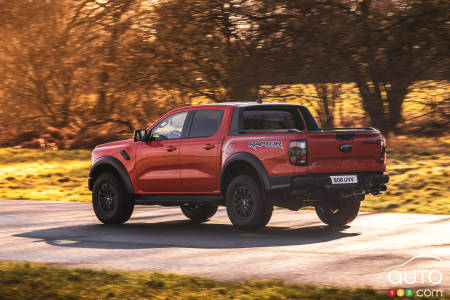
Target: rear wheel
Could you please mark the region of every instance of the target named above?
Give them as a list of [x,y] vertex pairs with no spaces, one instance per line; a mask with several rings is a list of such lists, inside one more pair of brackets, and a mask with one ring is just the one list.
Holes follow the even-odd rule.
[[355,198],[336,199],[332,199],[320,202],[315,208],[317,214],[321,221],[331,226],[336,227],[341,227],[351,222],[355,219],[358,214],[360,206],[360,197],[353,197]]
[[229,185],[226,192],[225,200],[228,216],[233,225],[239,229],[257,229],[266,226],[272,216],[273,206],[269,199],[262,192],[256,181],[252,177],[245,175],[241,175],[234,178]]
[[204,203],[206,204],[195,204],[189,203],[191,204],[184,204],[180,205],[180,207],[184,215],[193,221],[199,223],[205,222],[206,221],[216,213],[218,209],[218,205],[216,204]]
[[117,177],[111,173],[103,173],[96,180],[93,188],[92,199],[94,211],[97,217],[102,223],[109,224],[121,224],[127,221],[130,217],[134,209],[134,205],[128,194],[126,192]]

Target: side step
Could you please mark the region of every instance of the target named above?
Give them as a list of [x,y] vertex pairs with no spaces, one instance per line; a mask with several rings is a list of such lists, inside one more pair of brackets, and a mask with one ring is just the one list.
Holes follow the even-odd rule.
[[216,203],[218,204],[223,203],[223,195],[209,195],[199,194],[195,195],[191,194],[178,194],[176,195],[138,195],[134,200],[135,205],[155,205],[172,206],[176,206],[181,204],[192,203]]

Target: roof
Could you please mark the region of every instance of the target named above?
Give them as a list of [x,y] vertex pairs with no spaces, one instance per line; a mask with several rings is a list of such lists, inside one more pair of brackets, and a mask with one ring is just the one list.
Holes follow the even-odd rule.
[[212,103],[196,105],[183,107],[184,108],[189,108],[201,107],[210,106],[224,106],[243,107],[251,106],[268,105],[288,106],[299,105],[297,104],[282,103],[272,102],[264,102],[260,103],[254,102],[221,102],[217,103]]

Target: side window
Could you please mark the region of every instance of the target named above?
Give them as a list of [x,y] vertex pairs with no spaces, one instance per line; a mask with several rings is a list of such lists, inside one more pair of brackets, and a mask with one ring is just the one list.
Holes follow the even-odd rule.
[[199,110],[195,112],[192,123],[189,137],[193,138],[200,137],[208,137],[213,135],[219,130],[222,119],[224,112],[223,110]]
[[163,120],[157,125],[152,129],[152,138],[155,140],[165,140],[176,139],[180,138],[183,128],[188,112],[181,112],[168,117]]

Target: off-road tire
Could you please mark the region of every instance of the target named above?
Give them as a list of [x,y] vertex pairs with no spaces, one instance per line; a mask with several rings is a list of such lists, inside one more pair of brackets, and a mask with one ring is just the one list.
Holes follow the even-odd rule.
[[317,214],[321,221],[330,226],[335,227],[342,227],[350,223],[355,219],[358,214],[360,207],[360,198],[356,197],[352,198],[348,198],[326,201],[322,201],[314,208]]
[[185,216],[192,220],[193,222],[198,223],[202,223],[206,221],[210,218],[216,213],[218,209],[218,205],[216,204],[207,203],[203,204],[195,204],[189,203],[191,204],[184,204],[180,205],[181,210]]
[[225,202],[228,216],[233,225],[240,230],[252,230],[261,228],[267,225],[272,215],[273,210],[273,206],[271,201],[252,177],[245,175],[239,175],[232,179],[226,191],[225,198]]
[[95,181],[92,196],[93,209],[98,219],[105,224],[121,224],[127,221],[132,214],[134,208],[134,204],[132,200],[117,177],[111,173],[102,173]]

